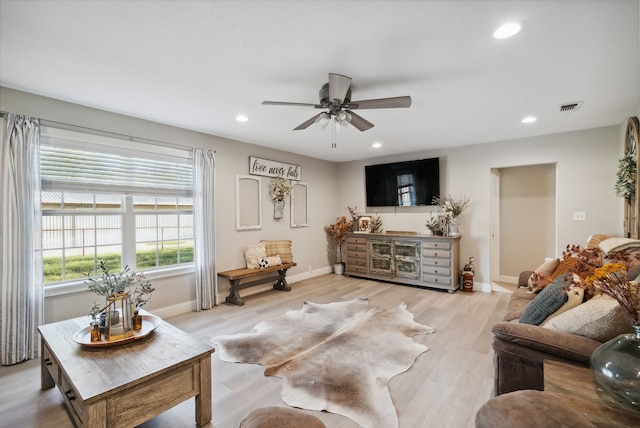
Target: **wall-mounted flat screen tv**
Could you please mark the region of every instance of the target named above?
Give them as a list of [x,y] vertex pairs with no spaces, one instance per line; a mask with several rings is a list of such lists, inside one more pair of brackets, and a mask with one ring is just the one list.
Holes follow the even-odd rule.
[[439,157],[419,160],[365,166],[366,200],[368,207],[394,206],[406,207],[410,206],[433,205],[433,198],[440,195],[439,164]]

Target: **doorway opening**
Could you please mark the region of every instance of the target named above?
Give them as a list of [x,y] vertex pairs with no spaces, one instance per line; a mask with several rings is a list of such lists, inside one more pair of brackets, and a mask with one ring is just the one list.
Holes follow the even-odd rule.
[[496,168],[491,168],[491,229],[490,233],[491,243],[491,275],[492,291],[511,292],[517,285],[519,273],[525,270],[533,270],[547,257],[554,257],[556,245],[556,163]]

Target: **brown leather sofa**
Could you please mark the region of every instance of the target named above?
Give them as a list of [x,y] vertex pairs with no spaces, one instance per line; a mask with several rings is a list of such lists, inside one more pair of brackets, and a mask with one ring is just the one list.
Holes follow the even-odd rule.
[[528,293],[527,287],[516,289],[512,294],[504,321],[493,326],[492,331],[494,335],[492,342],[494,353],[494,396],[525,389],[544,390],[543,360],[548,359],[581,366],[588,367],[591,354],[602,342],[574,334],[552,330],[534,325],[518,323],[518,319],[528,304],[537,294]]

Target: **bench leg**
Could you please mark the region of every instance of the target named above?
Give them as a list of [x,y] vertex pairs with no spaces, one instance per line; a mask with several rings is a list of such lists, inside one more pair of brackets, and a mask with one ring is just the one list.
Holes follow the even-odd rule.
[[288,285],[286,279],[286,273],[288,269],[289,268],[285,269],[278,270],[279,277],[276,282],[275,284],[274,282],[273,288],[278,290],[285,291],[291,291],[291,289]]
[[244,301],[241,298],[239,294],[239,290],[238,288],[240,280],[236,279],[234,280],[230,280],[230,292],[229,296],[226,297],[226,302],[240,306],[244,305]]

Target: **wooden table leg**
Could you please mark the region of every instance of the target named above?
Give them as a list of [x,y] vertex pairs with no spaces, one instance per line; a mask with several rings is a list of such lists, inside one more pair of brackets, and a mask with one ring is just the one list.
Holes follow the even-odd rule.
[[47,367],[48,366],[52,365],[51,357],[49,352],[45,352],[45,346],[44,341],[41,340],[41,348],[43,355],[41,358],[41,389],[44,390],[52,388],[55,386],[55,380],[51,375]]
[[273,287],[275,289],[283,291],[291,291],[291,289],[288,285],[286,279],[286,273],[288,269],[280,269],[282,270],[278,270],[279,277]]
[[239,294],[239,288],[238,288],[240,280],[238,279],[232,279],[234,280],[229,280],[230,284],[230,294],[225,299],[227,303],[229,303],[241,306],[244,305],[244,301],[241,298]]
[[199,370],[200,376],[200,393],[195,398],[195,411],[196,423],[198,426],[202,426],[210,422],[212,417],[212,401],[211,378],[211,357],[210,354],[208,356],[200,360],[200,366]]

